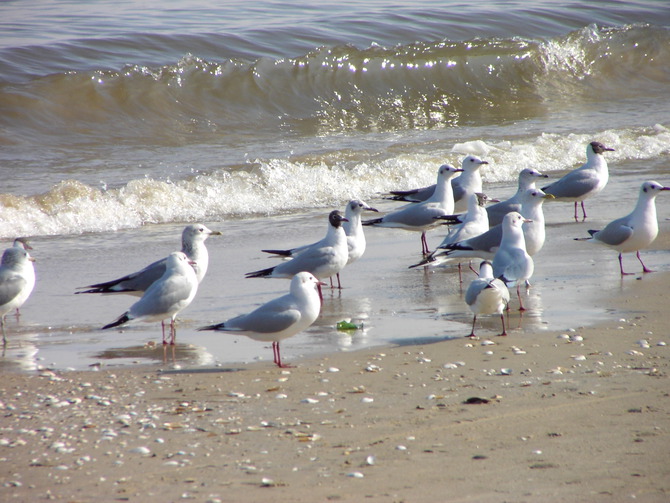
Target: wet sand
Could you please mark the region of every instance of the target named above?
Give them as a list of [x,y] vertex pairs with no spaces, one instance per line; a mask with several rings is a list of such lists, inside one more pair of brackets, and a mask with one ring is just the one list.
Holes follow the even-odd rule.
[[158,371],[144,367],[82,372],[7,373],[3,376],[0,451],[0,481],[5,501],[272,501],[299,502],[330,501],[472,501],[483,502],[666,501],[670,492],[670,401],[668,393],[669,357],[667,325],[661,315],[667,308],[667,273],[632,281],[610,306],[619,318],[598,326],[563,332],[543,332],[521,340],[516,336],[452,340],[413,346],[388,347],[300,360],[295,368],[282,370],[267,362],[222,367]]
[[[343,273],[344,291],[327,291],[320,320],[308,331],[282,343],[283,360],[297,367],[283,370],[272,365],[270,346],[243,338],[197,332],[196,327],[237,314],[282,293],[289,283],[279,280],[240,280],[243,272],[270,264],[258,251],[261,247],[297,244],[291,216],[274,217],[269,227],[256,222],[207,223],[212,229],[224,227],[225,239],[210,238],[211,267],[195,302],[180,317],[177,348],[155,346],[160,334],[154,324],[101,333],[99,328],[131,305],[132,298],[72,296],[75,287],[143,266],[147,256],[157,257],[174,246],[180,225],[155,226],[150,233],[135,231],[33,240],[38,263],[38,288],[24,308],[19,322],[9,317],[10,343],[1,361],[0,482],[4,501],[286,501],[386,501],[568,502],[667,501],[670,490],[670,403],[668,389],[670,335],[666,323],[670,238],[665,201],[658,200],[662,234],[643,258],[657,273],[620,278],[615,252],[571,239],[633,207],[623,182],[614,180],[608,196],[590,204],[591,220],[570,223],[571,205],[546,206],[548,243],[536,258],[536,272],[523,317],[512,303],[509,337],[498,337],[499,319],[483,316],[478,322],[479,340],[465,339],[472,320],[454,269],[409,270],[419,253],[419,235],[386,229],[369,229],[367,256]],[[322,210],[308,214],[302,234],[317,237],[323,232]],[[345,317],[366,326],[352,333],[338,332],[334,324]],[[634,256],[625,256],[626,269],[640,271]],[[616,208],[617,196],[626,196],[625,211]]]

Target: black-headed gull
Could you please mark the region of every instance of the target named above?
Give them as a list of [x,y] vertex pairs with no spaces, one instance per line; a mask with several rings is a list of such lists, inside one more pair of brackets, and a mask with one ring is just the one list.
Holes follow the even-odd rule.
[[199,328],[198,330],[209,330],[225,332],[235,335],[244,335],[254,340],[272,343],[274,362],[279,368],[288,367],[282,363],[279,344],[281,340],[288,338],[308,328],[319,316],[321,305],[320,297],[318,293],[319,280],[313,274],[303,271],[294,275],[291,281],[289,293],[266,303],[249,313],[235,317],[225,322]]
[[421,232],[422,253],[426,254],[430,253],[426,240],[426,231],[441,224],[437,217],[454,214],[454,201],[452,188],[450,181],[455,174],[463,171],[445,163],[438,170],[436,188],[434,194],[428,199],[419,203],[410,203],[379,218],[371,220],[364,221],[362,225],[372,225],[380,227],[399,228],[410,231]]
[[508,288],[502,280],[493,277],[493,271],[491,261],[484,261],[480,263],[479,273],[479,277],[473,280],[466,291],[465,298],[466,303],[474,314],[471,332],[468,337],[475,338],[475,325],[478,314],[499,314],[502,322],[502,332],[498,335],[507,336],[503,312],[509,303],[510,299],[510,294]]
[[152,283],[139,300],[135,303],[115,321],[102,327],[104,329],[116,327],[135,320],[146,322],[160,321],[162,326],[163,344],[167,343],[164,320],[170,317],[170,344],[174,344],[176,338],[175,317],[191,303],[197,293],[198,281],[193,265],[184,252],[173,252],[167,258],[165,272],[160,278]]
[[[347,237],[348,253],[347,265],[349,265],[357,260],[364,254],[366,247],[366,240],[361,222],[361,215],[364,210],[367,211],[378,212],[378,210],[369,206],[366,202],[356,199],[349,201],[345,209],[345,220],[341,223]],[[293,258],[313,246],[322,244],[320,242],[284,250],[274,249],[261,250],[264,252],[273,254],[288,258]],[[341,288],[339,273],[337,273],[338,288]]]
[[[466,211],[468,196],[473,193],[478,192],[482,193],[482,181],[480,171],[481,166],[489,163],[473,155],[467,155],[461,163],[462,175],[452,179],[451,183],[454,197],[455,208],[454,213],[460,213]],[[389,199],[394,200],[410,202],[421,202],[426,200],[433,196],[435,190],[436,184],[417,189],[412,189],[404,191],[391,191]]]
[[587,216],[585,211],[584,200],[599,193],[607,184],[609,177],[608,165],[602,153],[615,150],[608,147],[597,141],[593,141],[587,145],[586,150],[587,159],[586,163],[563,176],[558,180],[542,188],[543,191],[554,196],[557,201],[574,202],[574,219],[578,221],[577,206],[580,202],[584,221]]
[[662,191],[669,191],[670,187],[663,186],[656,181],[645,181],[641,186],[637,203],[633,211],[626,216],[612,221],[601,230],[589,230],[591,238],[576,238],[582,240],[603,244],[619,252],[618,257],[621,275],[634,274],[624,272],[622,261],[622,253],[635,252],[638,259],[642,265],[644,273],[653,272],[646,267],[640,256],[640,250],[649,247],[657,236],[659,230],[655,202],[656,196]]
[[326,236],[320,241],[309,246],[290,260],[285,261],[273,267],[251,272],[245,274],[245,278],[285,278],[290,279],[298,273],[304,271],[309,272],[321,281],[336,275],[346,266],[348,259],[348,250],[347,237],[342,226],[346,219],[339,210],[333,210],[329,215],[329,226]]
[[[79,294],[90,293],[113,294],[127,294],[141,297],[154,281],[162,277],[166,269],[167,257],[150,264],[141,270],[116,279],[111,281],[80,287],[88,290],[75,292]],[[187,256],[196,274],[198,282],[202,281],[208,268],[209,257],[205,242],[210,235],[222,235],[221,231],[213,231],[202,224],[192,224],[185,227],[182,233],[182,252]]]
[[495,254],[492,263],[494,277],[500,279],[508,286],[516,286],[521,310],[526,310],[521,300],[520,286],[529,281],[534,271],[534,261],[527,252],[522,225],[530,221],[517,212],[510,212],[504,217],[502,225],[502,239],[499,248]]
[[20,308],[27,299],[31,293],[35,284],[35,273],[33,265],[34,260],[23,246],[16,246],[16,245],[4,250],[0,264],[0,323],[2,328],[3,344],[7,344],[5,329],[5,316],[14,309]]
[[519,172],[518,179],[518,188],[516,192],[513,196],[506,200],[487,206],[487,210],[489,219],[489,223],[492,227],[501,223],[504,215],[512,211],[521,212],[521,200],[522,196],[527,190],[536,188],[536,181],[540,178],[548,178],[548,175],[543,174],[536,170],[531,168],[525,168]]

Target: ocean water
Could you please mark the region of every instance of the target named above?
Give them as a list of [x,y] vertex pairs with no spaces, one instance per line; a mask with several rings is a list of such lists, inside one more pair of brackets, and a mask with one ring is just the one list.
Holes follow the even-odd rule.
[[[301,244],[324,233],[323,215],[356,197],[390,210],[381,192],[433,183],[437,166],[475,152],[490,162],[482,177],[494,196],[513,191],[518,171],[529,165],[554,176],[583,162],[585,145],[596,138],[616,150],[607,155],[613,178],[591,213],[605,221],[633,204],[640,181],[652,178],[670,185],[670,4],[663,1],[594,1],[590,2],[516,1],[337,2],[83,1],[24,0],[0,3],[0,238],[9,245],[16,236],[30,237],[38,263],[38,284],[14,330],[33,342],[20,349],[61,367],[88,365],[112,344],[95,329],[129,307],[132,298],[79,300],[70,294],[76,286],[127,273],[176,248],[185,222],[202,221],[226,234],[217,244],[211,238],[212,267],[194,304],[184,314],[194,325],[242,312],[286,288],[286,283],[243,281],[241,272],[267,266],[258,249]],[[329,323],[366,305],[384,327],[383,312],[395,312],[416,287],[417,273],[398,285],[389,274],[416,261],[413,233],[369,231],[370,260],[356,264],[359,282],[330,305],[313,333],[340,340]],[[456,286],[452,297],[418,298],[406,310],[431,321],[456,311],[468,323]],[[188,335],[206,361],[239,361],[262,351],[256,343],[235,342],[248,353],[229,352],[225,344],[208,353],[208,341]],[[552,205],[546,220],[559,231],[572,214],[570,205]],[[342,348],[307,336],[295,343],[300,353]],[[558,323],[565,312],[556,307],[534,311],[539,324]],[[141,325],[113,344],[155,336],[155,327]],[[353,347],[386,343],[395,338],[380,329]],[[386,294],[367,292],[364,281],[387,277]],[[566,275],[546,264],[544,283]],[[659,216],[667,220],[667,203],[659,200]]]

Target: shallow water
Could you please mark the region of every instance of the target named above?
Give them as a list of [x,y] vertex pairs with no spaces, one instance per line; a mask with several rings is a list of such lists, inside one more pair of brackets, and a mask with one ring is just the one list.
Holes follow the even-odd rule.
[[[270,350],[257,342],[195,331],[196,327],[241,313],[285,291],[289,283],[279,280],[245,280],[242,273],[273,264],[258,251],[266,247],[289,247],[318,239],[325,233],[325,214],[358,196],[386,211],[396,205],[378,198],[383,191],[433,184],[437,167],[444,162],[458,163],[466,153],[477,153],[491,163],[483,172],[487,192],[501,197],[513,193],[518,171],[529,165],[554,177],[583,163],[586,143],[596,139],[617,150],[607,154],[612,178],[606,190],[587,205],[591,218],[585,223],[571,223],[571,204],[547,203],[548,242],[537,258],[528,312],[511,320],[526,338],[542,330],[577,326],[617,315],[602,309],[604,297],[635,279],[619,280],[615,253],[571,240],[632,208],[640,182],[650,178],[670,184],[667,165],[669,151],[670,7],[662,2],[507,2],[503,11],[496,2],[423,2],[421,6],[383,2],[323,2],[318,4],[263,2],[4,2],[0,10],[0,236],[9,245],[15,236],[31,237],[39,281],[18,322],[9,315],[10,342],[0,366],[29,369],[39,365],[88,369],[89,364],[124,365],[149,361],[201,365],[267,359]],[[471,320],[452,269],[427,272],[406,269],[418,259],[418,235],[376,227],[368,230],[368,253],[342,274],[345,290],[328,294],[316,327],[282,344],[287,361],[308,354],[463,336]],[[211,267],[193,304],[182,315],[177,353],[142,347],[159,336],[155,325],[138,324],[121,332],[98,331],[132,304],[133,297],[73,296],[76,287],[133,271],[179,247],[179,235],[186,222],[201,221],[225,234],[210,239]],[[335,322],[351,317],[366,327],[350,335],[333,329]],[[649,265],[666,271],[666,250],[645,252]],[[657,207],[666,232],[670,202],[660,195]],[[499,320],[481,319],[487,333],[496,333]]]

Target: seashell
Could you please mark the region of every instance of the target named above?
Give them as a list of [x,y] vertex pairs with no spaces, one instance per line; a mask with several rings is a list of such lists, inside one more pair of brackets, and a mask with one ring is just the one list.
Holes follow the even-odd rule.
[[129,452],[143,455],[147,455],[151,453],[150,449],[144,446],[138,446],[140,447],[131,448]]
[[375,456],[372,455],[368,455],[366,459],[366,464],[370,466],[374,465],[376,463],[376,459]]
[[360,472],[351,472],[347,474],[347,477],[354,478],[360,478],[358,479],[364,478],[364,474]]
[[311,398],[306,398],[302,400],[301,399],[301,403],[311,404],[315,404],[319,402],[319,400]]
[[500,371],[501,375],[511,375],[512,373],[512,369],[508,368],[502,368]]
[[374,402],[374,398],[370,397],[363,397],[361,400],[362,403],[370,403]]
[[494,342],[490,340],[483,340],[481,343],[482,346],[495,345],[495,342]]
[[579,361],[583,361],[587,359],[585,355],[573,355],[571,356],[574,360]]

